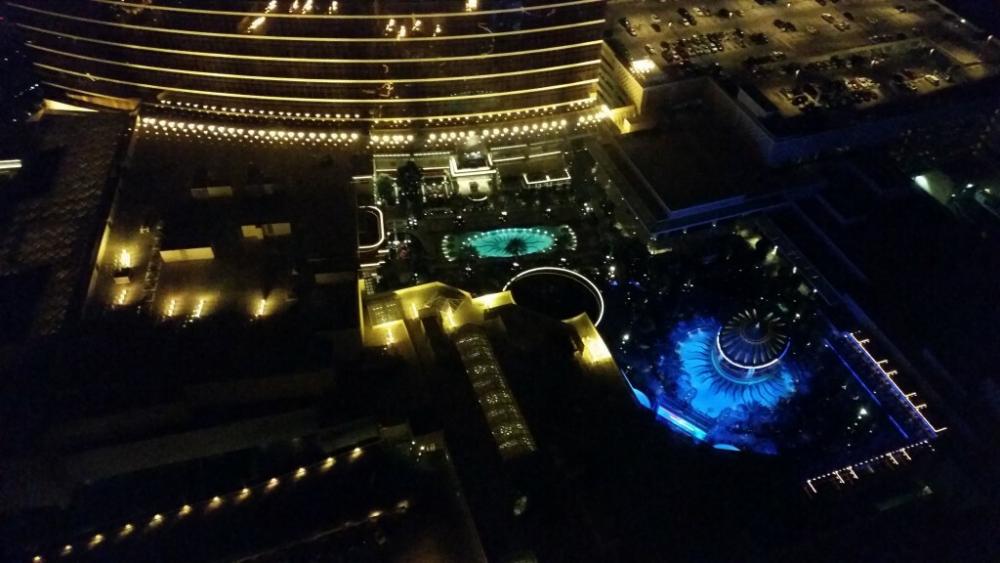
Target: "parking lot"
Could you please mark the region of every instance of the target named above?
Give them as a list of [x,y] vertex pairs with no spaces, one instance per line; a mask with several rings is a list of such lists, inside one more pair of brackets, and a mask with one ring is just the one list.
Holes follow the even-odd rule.
[[[791,116],[825,107],[840,107],[846,102],[862,108],[901,96],[916,95],[995,74],[1000,56],[1000,46],[990,37],[931,0],[787,0],[779,3],[768,0],[630,0],[611,3],[608,10],[613,39],[632,60],[650,59],[657,68],[644,72],[644,81],[672,80],[703,74],[729,76],[756,84],[783,114]],[[801,90],[810,83],[809,91],[826,86],[830,95],[810,96]]]

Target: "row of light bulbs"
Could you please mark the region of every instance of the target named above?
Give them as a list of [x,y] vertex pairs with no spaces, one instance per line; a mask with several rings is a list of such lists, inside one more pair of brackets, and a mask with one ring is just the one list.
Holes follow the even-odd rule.
[[588,99],[586,100],[578,100],[562,106],[554,106],[536,107],[513,110],[509,110],[486,114],[477,114],[472,118],[465,116],[444,116],[431,118],[426,121],[430,124],[454,124],[464,123],[473,120],[478,123],[486,121],[494,121],[500,119],[505,119],[523,117],[531,117],[551,114],[563,108],[569,108],[570,111],[582,109],[595,105],[593,100]]
[[[149,531],[160,527],[172,520],[176,522],[195,514],[196,509],[202,514],[208,514],[221,507],[228,501],[238,505],[253,496],[255,490],[266,492],[273,491],[286,481],[297,482],[312,474],[323,475],[335,466],[338,460],[333,455],[309,466],[301,466],[293,471],[269,479],[251,486],[246,486],[237,491],[231,491],[194,504],[183,504],[172,514],[156,513],[150,517],[145,525]],[[96,533],[82,543],[87,549],[93,550],[103,545],[109,540],[104,533]],[[137,528],[135,524],[128,522],[117,529],[115,536],[120,540],[130,536]],[[66,544],[55,551],[62,557],[67,557],[73,554],[77,548],[74,544]],[[355,461],[363,455],[364,449],[355,446],[346,456],[349,462]],[[32,557],[32,563],[44,563],[45,557],[39,554]],[[380,509],[369,513],[369,518],[375,519],[384,514]],[[410,504],[405,500],[396,505],[396,509],[406,510]]]
[[524,126],[517,129],[510,127],[498,128],[490,130],[475,131],[477,130],[443,133],[434,137],[428,137],[427,142],[428,146],[448,146],[460,139],[472,138],[478,135],[483,139],[506,140],[521,139],[533,136],[539,136],[565,130],[565,126],[557,125],[555,126],[531,128],[530,126]]
[[[541,136],[555,132],[562,131],[569,127],[569,122],[565,119],[502,127],[486,128],[479,130],[453,131],[438,133],[430,133],[426,139],[428,145],[435,146],[445,145],[477,135],[485,139],[491,138],[503,140],[533,136]],[[603,110],[592,114],[579,116],[575,125],[575,129],[584,129],[594,126],[610,115]]]
[[[896,449],[832,471],[811,478],[806,480],[806,484],[816,493],[816,488],[811,484],[831,477],[838,476],[844,472],[852,472],[856,478],[855,469],[872,464],[885,459],[895,459],[895,454],[901,454],[907,459],[911,459],[908,451],[918,448],[929,445],[930,441],[926,439],[897,449]],[[893,464],[899,464],[897,459]]]
[[237,127],[144,117],[140,122],[140,127],[154,134],[163,134],[189,138],[202,138],[270,143],[297,143],[339,145],[349,145],[359,140],[360,136],[358,132],[325,132],[294,130],[262,129],[248,129]]
[[[266,143],[294,143],[336,145],[349,145],[361,139],[359,132],[270,129],[258,129],[191,122],[146,116],[140,120],[140,126],[155,135],[164,135],[185,138],[204,138],[220,140],[236,140]],[[446,144],[474,136],[485,138],[506,139],[542,135],[565,130],[571,123],[565,118],[528,124],[458,131],[431,132],[423,140],[430,146]],[[384,147],[400,147],[414,143],[418,138],[412,133],[404,134],[400,133],[388,134],[373,133],[369,137],[369,146]],[[578,116],[574,127],[581,129],[591,127],[610,115],[606,107],[595,112]]]
[[937,434],[947,429],[946,427],[936,428],[926,417],[923,413],[923,409],[927,404],[917,404],[914,399],[918,396],[916,392],[907,392],[902,389],[896,381],[893,376],[897,374],[897,370],[893,369],[886,370],[888,359],[877,360],[864,345],[871,341],[867,338],[859,338],[860,330],[855,333],[849,333],[849,337],[857,348],[861,349],[870,361],[882,374],[885,379],[896,392],[896,395],[908,404],[912,413],[916,414],[928,428]]
[[389,145],[401,145],[411,143],[415,140],[415,136],[411,134],[404,135],[400,134],[371,134],[369,140],[369,144],[382,146]]
[[[296,112],[281,110],[270,110],[212,105],[189,102],[163,100],[161,106],[171,109],[224,114],[243,117],[256,117],[277,118],[308,121],[329,120],[338,121],[361,120],[361,113],[326,113]],[[469,116],[449,116],[433,117],[426,120],[429,125],[458,124],[474,121],[478,123],[521,117],[531,117],[552,114],[564,107],[574,111],[594,105],[594,100],[576,100],[564,106],[536,107]],[[379,126],[404,127],[414,123],[412,118],[376,118],[372,122]]]
[[194,102],[187,102],[163,100],[161,105],[174,109],[194,111],[223,113],[233,115],[250,117],[257,116],[307,120],[337,120],[341,121],[361,118],[361,113],[326,113],[296,112],[280,110],[269,110],[239,107],[233,107],[202,104]]

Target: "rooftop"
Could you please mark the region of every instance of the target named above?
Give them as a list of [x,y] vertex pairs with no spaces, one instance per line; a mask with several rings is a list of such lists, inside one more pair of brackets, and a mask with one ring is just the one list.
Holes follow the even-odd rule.
[[758,90],[780,116],[791,117],[851,107],[862,109],[918,97],[996,76],[1000,59],[1000,42],[933,0],[907,1],[874,0],[863,3],[771,2],[739,0],[719,9],[705,10],[695,1],[659,6],[634,3],[614,3],[609,6],[612,37],[611,44],[634,69],[633,74],[644,84],[668,83],[699,75],[717,75]]
[[[391,561],[429,560],[463,562],[484,560],[441,435],[418,436],[402,441],[382,438],[323,451],[317,448],[317,436],[305,433],[298,449],[312,451],[312,461],[298,461],[286,451],[284,468],[271,473],[247,472],[243,465],[217,456],[199,457],[197,462],[215,471],[216,490],[204,491],[202,482],[193,483],[171,504],[137,505],[122,495],[132,487],[150,486],[159,480],[181,480],[187,472],[185,465],[160,465],[157,473],[146,472],[112,483],[96,483],[91,493],[78,496],[71,514],[82,521],[65,524],[53,518],[30,538],[33,543],[3,547],[7,557],[56,559],[68,557],[75,561],[135,561],[150,553],[166,560],[193,560],[286,561],[293,556],[296,560],[355,561],[360,557]],[[270,459],[263,462],[273,467],[281,445],[288,437],[270,442]],[[252,455],[253,445],[243,456]],[[255,533],[245,533],[249,525]]]
[[95,114],[86,116],[64,115],[47,115],[31,128],[22,170],[4,186],[0,198],[0,280],[4,290],[0,295],[0,315],[9,320],[0,331],[0,344],[32,337],[53,335],[69,324],[82,309],[91,267],[110,209],[115,186],[114,180],[129,123],[128,116]]
[[[350,158],[344,153],[316,154],[290,149],[218,144],[207,152],[200,141],[157,138],[139,133],[136,140],[108,239],[106,252],[98,263],[99,279],[91,304],[96,309],[140,309],[153,318],[202,318],[225,311],[250,319],[275,314],[302,300],[322,300],[341,312],[328,317],[342,327],[351,326],[353,274],[358,262],[357,211],[350,180]],[[132,272],[126,278],[118,274],[126,261]]]

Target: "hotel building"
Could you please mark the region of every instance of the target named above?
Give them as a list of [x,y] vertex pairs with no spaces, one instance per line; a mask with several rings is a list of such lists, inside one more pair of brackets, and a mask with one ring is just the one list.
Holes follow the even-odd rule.
[[336,123],[363,132],[496,123],[536,117],[594,112],[606,0],[384,0],[360,2],[325,0],[86,0],[56,3],[45,0],[12,0],[8,5],[34,56],[35,64],[50,97],[71,103],[130,110],[143,106],[143,115],[169,115],[209,122],[268,123],[322,128]]

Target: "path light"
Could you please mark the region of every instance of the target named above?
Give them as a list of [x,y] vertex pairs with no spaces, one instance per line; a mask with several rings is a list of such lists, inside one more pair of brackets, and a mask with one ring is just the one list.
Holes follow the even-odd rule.
[[119,252],[118,261],[118,266],[123,269],[131,268],[133,266],[132,257],[127,249],[123,249]]
[[205,304],[206,300],[201,298],[196,305],[192,313],[192,319],[200,319],[204,311]]
[[168,303],[165,312],[165,316],[172,317],[176,314],[177,310],[178,301],[176,298],[172,298]]

